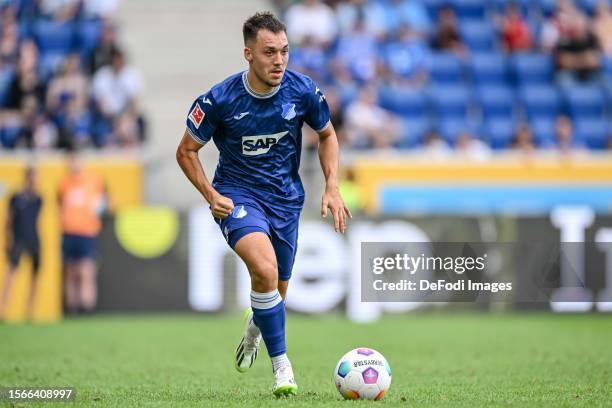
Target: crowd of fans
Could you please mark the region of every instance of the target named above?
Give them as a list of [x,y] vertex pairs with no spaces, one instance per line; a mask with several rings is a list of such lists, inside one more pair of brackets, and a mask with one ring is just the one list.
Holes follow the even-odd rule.
[[485,155],[493,149],[555,149],[564,150],[612,148],[612,14],[609,0],[362,0],[334,1],[306,0],[299,2],[276,0],[287,25],[291,45],[290,68],[304,72],[323,85],[344,148],[401,148],[424,149],[440,154],[456,149],[477,156]]
[[145,124],[139,103],[143,85],[141,74],[128,63],[126,56],[119,43],[116,18],[117,0],[0,0],[0,144],[4,149],[21,148],[43,149],[92,147],[101,148],[115,147],[126,148],[139,146],[145,138]]

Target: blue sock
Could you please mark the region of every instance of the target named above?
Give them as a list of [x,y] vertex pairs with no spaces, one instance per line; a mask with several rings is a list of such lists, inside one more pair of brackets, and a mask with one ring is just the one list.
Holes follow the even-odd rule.
[[251,303],[254,321],[260,330],[270,357],[275,357],[286,353],[285,330],[285,305],[278,291],[278,289],[268,293],[262,293],[251,291]]

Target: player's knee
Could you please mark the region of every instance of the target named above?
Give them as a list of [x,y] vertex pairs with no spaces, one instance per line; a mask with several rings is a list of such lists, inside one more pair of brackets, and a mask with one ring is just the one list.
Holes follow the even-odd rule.
[[251,276],[253,287],[255,290],[263,292],[268,292],[276,289],[278,280],[278,270],[275,262],[260,261],[251,268]]

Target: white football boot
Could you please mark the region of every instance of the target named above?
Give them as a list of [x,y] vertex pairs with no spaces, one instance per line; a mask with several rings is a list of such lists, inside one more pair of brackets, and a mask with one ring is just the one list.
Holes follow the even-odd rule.
[[284,396],[294,395],[297,393],[298,387],[295,381],[293,371],[291,365],[287,365],[279,367],[274,373],[275,377],[275,383],[273,388],[273,392],[275,396],[279,397]]
[[235,366],[236,370],[242,373],[246,372],[253,364],[257,357],[261,339],[261,334],[254,338],[248,335],[248,329],[253,317],[253,313],[251,308],[248,308],[244,314],[245,327],[244,334],[235,352]]

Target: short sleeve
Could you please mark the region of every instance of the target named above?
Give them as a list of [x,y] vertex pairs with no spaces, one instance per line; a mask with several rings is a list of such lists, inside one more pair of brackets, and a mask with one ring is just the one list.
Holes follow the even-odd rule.
[[196,141],[202,144],[207,143],[213,135],[219,123],[218,107],[210,92],[197,98],[192,104],[186,119],[186,125],[189,132]]
[[322,91],[318,88],[314,82],[310,81],[306,96],[307,100],[307,108],[304,119],[307,124],[313,129],[318,132],[323,130],[327,125],[330,119],[330,113],[326,98]]

